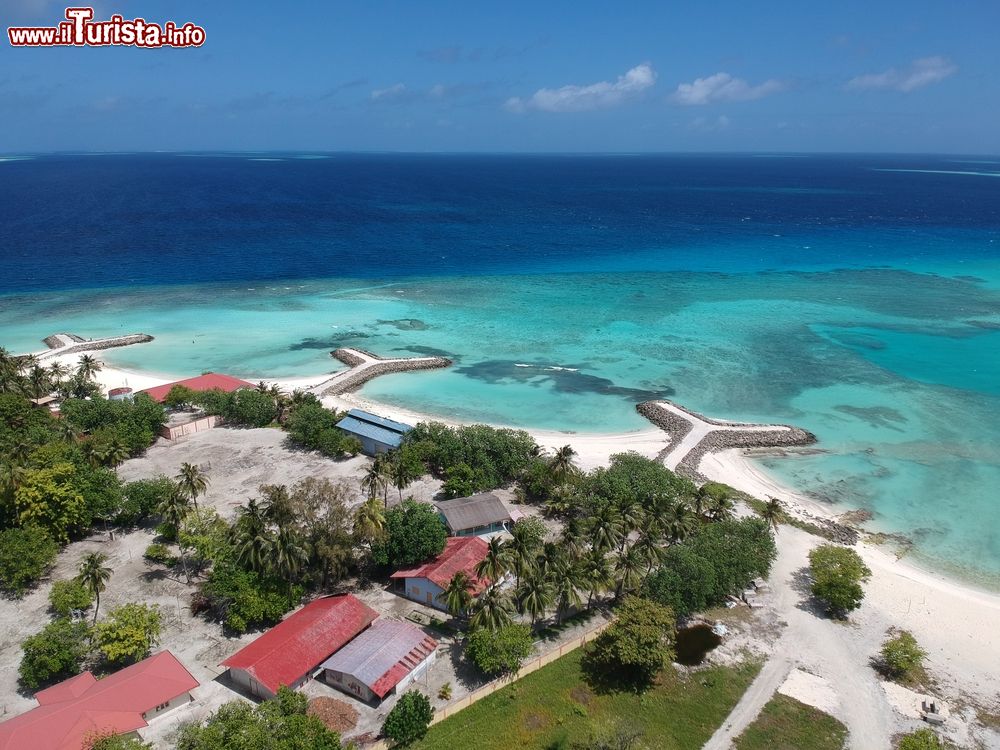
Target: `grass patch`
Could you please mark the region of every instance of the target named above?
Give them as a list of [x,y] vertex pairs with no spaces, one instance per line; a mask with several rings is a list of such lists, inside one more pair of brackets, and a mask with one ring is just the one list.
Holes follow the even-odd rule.
[[759,663],[749,662],[737,667],[714,666],[688,675],[679,674],[672,668],[666,669],[655,685],[642,694],[596,692],[588,685],[581,667],[584,649],[578,649],[543,668],[502,689],[431,728],[426,738],[414,746],[415,750],[453,750],[460,747],[473,747],[479,750],[516,750],[522,748],[570,747],[574,743],[589,743],[594,733],[620,728],[641,732],[643,746],[660,750],[694,750],[701,747],[730,712],[760,669]]
[[735,742],[735,750],[843,750],[848,734],[845,726],[827,714],[784,695],[776,694],[766,705],[756,720]]

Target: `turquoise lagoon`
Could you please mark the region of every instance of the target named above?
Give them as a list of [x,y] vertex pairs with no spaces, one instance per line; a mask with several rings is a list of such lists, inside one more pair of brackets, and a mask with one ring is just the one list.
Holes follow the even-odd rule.
[[665,396],[706,414],[725,418],[795,423],[818,434],[820,450],[758,460],[784,482],[835,506],[868,508],[874,515],[871,528],[908,535],[923,562],[992,587],[1000,586],[1000,453],[996,437],[1000,416],[1000,275],[986,263],[949,269],[940,263],[920,271],[878,268],[693,273],[677,271],[549,274],[384,280],[315,280],[79,291],[4,298],[0,306],[5,346],[16,351],[36,350],[41,337],[60,329],[92,337],[140,331],[155,335],[154,343],[105,352],[102,356],[117,366],[182,377],[210,369],[247,377],[298,377],[337,370],[328,352],[340,346],[359,346],[389,357],[444,353],[456,361],[450,370],[382,377],[364,386],[364,397],[419,411],[467,420],[578,432],[630,431],[649,427],[633,408],[638,401]]

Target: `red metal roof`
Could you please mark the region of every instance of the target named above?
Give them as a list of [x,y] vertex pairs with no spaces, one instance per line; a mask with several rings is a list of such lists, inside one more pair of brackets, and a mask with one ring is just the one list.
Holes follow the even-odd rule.
[[445,548],[439,556],[415,568],[397,571],[390,578],[426,578],[441,588],[446,588],[455,574],[460,571],[465,571],[473,583],[473,593],[478,593],[491,583],[486,579],[480,579],[475,572],[476,565],[486,557],[488,545],[482,538],[474,537],[451,537],[447,539]]
[[220,390],[226,392],[231,392],[243,388],[254,388],[254,384],[228,375],[216,373],[209,373],[198,376],[154,387],[141,391],[157,401],[162,402],[174,386],[183,386],[195,391]]
[[96,733],[126,733],[148,726],[142,714],[193,690],[199,683],[169,651],[163,651],[100,680],[86,672],[35,694],[38,707],[0,724],[0,750],[80,750],[86,738]]
[[378,614],[350,593],[315,600],[293,614],[251,643],[222,662],[222,666],[244,670],[273,694],[282,685],[291,685],[316,667],[367,627],[377,618]]

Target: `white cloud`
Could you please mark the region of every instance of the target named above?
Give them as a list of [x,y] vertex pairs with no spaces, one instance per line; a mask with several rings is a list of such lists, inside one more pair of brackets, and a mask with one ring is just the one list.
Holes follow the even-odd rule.
[[692,82],[680,84],[672,96],[673,101],[679,104],[689,106],[702,105],[722,101],[746,101],[758,99],[784,90],[785,84],[772,78],[754,87],[742,79],[735,78],[724,71],[705,78],[699,78]]
[[406,86],[402,83],[398,83],[383,89],[376,89],[371,92],[371,100],[377,100],[400,96],[406,92]]
[[891,68],[880,73],[862,75],[849,80],[845,87],[850,90],[883,90],[887,89],[908,92],[942,81],[957,72],[958,66],[946,57],[940,56],[933,56],[915,60],[903,69]]
[[532,109],[550,112],[576,112],[610,108],[619,105],[654,85],[656,80],[656,74],[650,63],[644,63],[632,68],[613,82],[603,81],[584,86],[576,85],[568,85],[554,89],[544,88],[537,91],[530,97],[526,99],[515,97],[508,99],[505,105],[510,111],[521,112]]
[[689,125],[690,129],[701,132],[717,132],[727,129],[731,123],[730,119],[726,115],[721,115],[713,119],[702,117],[696,117]]

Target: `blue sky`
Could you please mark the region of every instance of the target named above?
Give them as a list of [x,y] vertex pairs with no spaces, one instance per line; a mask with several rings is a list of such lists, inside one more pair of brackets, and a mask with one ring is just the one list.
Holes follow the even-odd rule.
[[[15,49],[0,41],[0,152],[71,150],[698,151],[884,151],[1000,154],[1000,1],[881,0],[816,2],[530,2],[272,2],[98,0],[95,9],[99,21],[114,13],[156,21],[196,22],[208,31],[201,49],[75,48]],[[42,0],[0,0],[0,25],[55,25],[66,5]]]

